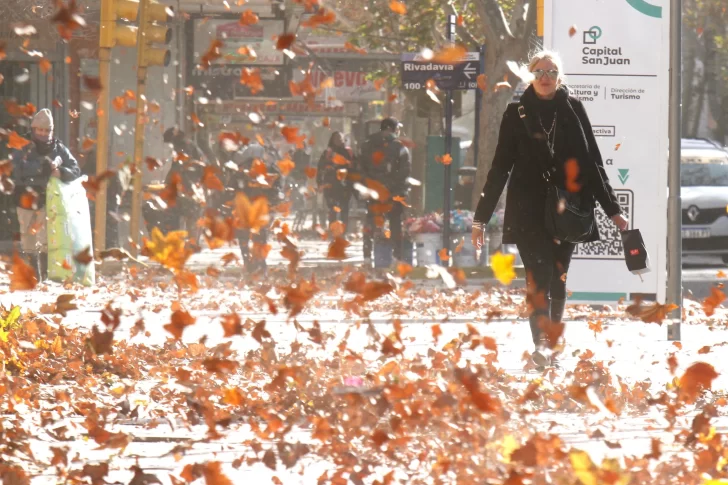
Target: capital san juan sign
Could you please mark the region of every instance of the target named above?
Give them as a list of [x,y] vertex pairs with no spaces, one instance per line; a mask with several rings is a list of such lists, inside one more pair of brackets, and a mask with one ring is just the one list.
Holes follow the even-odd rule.
[[669,0],[546,0],[544,14],[544,43],[547,48],[557,51],[563,59],[566,82],[572,93],[584,103],[605,164],[605,168],[620,204],[630,220],[630,228],[641,229],[650,256],[652,271],[641,278],[627,272],[619,232],[599,208],[598,219],[602,241],[578,246],[574,254],[567,284],[573,301],[616,301],[621,298],[630,299],[635,294],[655,295],[660,302],[665,298],[666,272],[669,67]]

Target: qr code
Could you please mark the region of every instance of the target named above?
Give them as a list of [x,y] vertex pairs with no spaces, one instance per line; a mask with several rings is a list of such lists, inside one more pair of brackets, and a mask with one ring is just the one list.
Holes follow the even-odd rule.
[[[601,240],[596,242],[582,244],[578,244],[573,254],[573,259],[602,259],[606,260],[617,259],[621,259],[624,257],[621,237],[619,230],[606,215],[598,203],[595,211],[597,224],[600,232]],[[623,213],[629,222],[629,229],[632,229],[634,198],[632,190],[615,190],[615,194]]]

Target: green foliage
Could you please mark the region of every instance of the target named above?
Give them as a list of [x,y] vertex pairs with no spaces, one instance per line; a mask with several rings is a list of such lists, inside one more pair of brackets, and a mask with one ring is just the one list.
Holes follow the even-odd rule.
[[0,316],[0,341],[7,342],[8,338],[9,332],[20,327],[20,321],[21,311],[19,306],[13,306],[9,312],[2,307],[3,313],[8,313],[4,318]]

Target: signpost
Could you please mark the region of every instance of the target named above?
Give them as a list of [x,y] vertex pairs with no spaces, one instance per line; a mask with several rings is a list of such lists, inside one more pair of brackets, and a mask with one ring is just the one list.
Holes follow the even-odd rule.
[[[444,107],[445,127],[445,154],[452,161],[452,146],[453,90],[462,90],[477,89],[477,77],[481,71],[481,56],[479,52],[469,52],[458,62],[441,63],[426,59],[421,54],[407,53],[403,54],[401,60],[401,77],[402,87],[407,90],[417,90],[426,88],[427,82],[433,79],[438,89],[446,92],[446,98]],[[451,179],[451,164],[444,164],[443,244],[443,248],[449,253],[451,245],[450,237]],[[448,15],[446,27],[446,35],[448,42],[454,44],[455,40],[456,20],[456,15]]]
[[433,79],[440,90],[468,90],[477,88],[477,77],[480,72],[480,54],[476,52],[468,52],[460,62],[454,63],[438,63],[427,60],[420,54],[407,53],[402,55],[401,66],[401,76],[403,88],[409,90],[425,89],[427,80]]

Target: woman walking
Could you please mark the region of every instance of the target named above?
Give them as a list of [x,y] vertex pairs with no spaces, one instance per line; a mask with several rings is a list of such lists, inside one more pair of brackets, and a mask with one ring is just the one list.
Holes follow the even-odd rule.
[[[329,225],[338,220],[342,222],[346,230],[348,223],[349,203],[352,193],[349,183],[346,178],[346,174],[352,170],[354,162],[353,150],[345,145],[344,135],[338,131],[331,134],[327,150],[323,152],[318,163],[317,174],[317,183],[319,191],[323,190],[324,197],[328,208],[328,221]],[[343,177],[339,176],[340,169],[346,171]]]
[[[627,230],[628,222],[624,217],[608,179],[590,122],[582,103],[570,95],[563,82],[561,61],[556,53],[542,51],[532,56],[528,68],[534,77],[518,103],[510,103],[503,116],[495,156],[474,217],[472,240],[477,249],[483,245],[483,229],[489,221],[507,181],[508,186],[503,234],[503,244],[517,244],[527,275],[527,290],[531,306],[530,325],[533,341],[536,347],[532,357],[535,364],[540,367],[556,363],[552,352],[554,336],[560,327],[566,302],[566,276],[576,243],[597,241],[600,237],[594,217],[594,199],[598,202],[606,214],[620,230]],[[584,215],[575,224],[573,219],[564,227],[562,217],[574,217],[574,213]],[[575,204],[575,211],[566,211],[566,205]],[[583,231],[573,230],[581,224]]]

